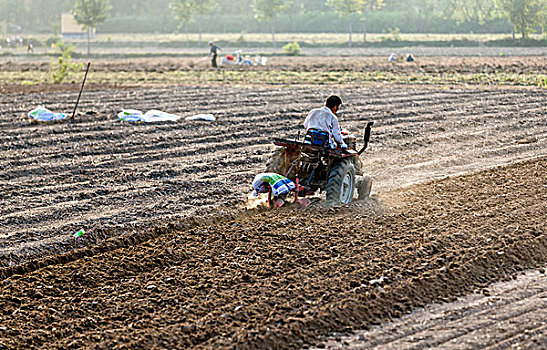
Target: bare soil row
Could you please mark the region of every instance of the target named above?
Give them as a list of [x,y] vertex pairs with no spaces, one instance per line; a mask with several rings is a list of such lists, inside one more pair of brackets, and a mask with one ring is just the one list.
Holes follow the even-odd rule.
[[456,302],[429,305],[399,319],[384,323],[365,331],[359,331],[349,336],[335,334],[324,344],[319,344],[319,348],[352,350],[361,349],[422,349],[426,348],[447,349],[508,349],[512,348],[527,349],[543,349],[547,347],[547,276],[543,267],[537,271],[530,271],[513,280],[494,284],[473,294],[460,298]]
[[[219,210],[229,211],[241,204],[254,175],[263,169],[265,158],[272,148],[270,141],[275,136],[293,136],[302,131],[302,123],[308,110],[321,105],[328,93],[339,93],[345,102],[340,122],[351,131],[359,134],[368,120],[376,121],[370,147],[362,158],[374,179],[377,192],[462,172],[470,172],[545,154],[547,149],[545,116],[547,91],[540,89],[458,89],[381,87],[373,88],[311,88],[169,87],[167,88],[89,91],[83,96],[76,124],[31,125],[23,115],[41,103],[56,111],[70,111],[76,92],[64,92],[2,95],[0,102],[0,188],[2,195],[0,211],[0,267],[9,268],[40,258],[64,253],[75,248],[95,245],[154,223],[168,222],[174,219],[208,215]],[[124,108],[160,109],[185,116],[200,113],[213,113],[218,119],[215,123],[184,122],[148,125],[121,124],[114,115]],[[87,230],[82,240],[71,236],[80,229]]]
[[370,200],[341,208],[242,213],[210,221],[195,219],[155,228],[155,239],[121,248],[63,263],[50,264],[38,270],[4,279],[0,287],[0,347],[7,349],[40,348],[85,348],[108,349],[139,348],[293,348],[312,344],[321,336],[376,324],[383,319],[402,316],[413,308],[435,301],[450,301],[465,293],[484,288],[493,281],[514,278],[524,269],[544,265],[547,261],[547,229],[545,219],[547,158],[543,157],[470,175],[448,178],[384,193],[379,200]]
[[[247,66],[224,66],[220,69],[229,70],[284,70],[300,72],[327,71],[359,71],[400,72],[404,73],[410,71],[432,73],[492,73],[501,72],[518,74],[523,73],[533,73],[544,74],[547,70],[547,59],[542,56],[512,56],[490,57],[473,56],[469,57],[451,57],[445,56],[423,57],[415,56],[415,63],[404,62],[402,58],[390,63],[388,59],[389,53],[384,57],[373,57],[369,56],[357,57],[336,56],[330,57],[298,57],[292,57],[282,56],[270,57],[266,66],[251,67]],[[135,58],[120,60],[113,60],[103,59],[93,60],[92,71],[109,72],[161,72],[184,71],[202,71],[210,69],[210,60],[205,60],[200,57],[179,57],[175,58],[161,57],[153,58]],[[49,71],[50,67],[49,61],[25,62],[0,62],[0,72],[14,72]],[[85,60],[75,60],[85,62]]]

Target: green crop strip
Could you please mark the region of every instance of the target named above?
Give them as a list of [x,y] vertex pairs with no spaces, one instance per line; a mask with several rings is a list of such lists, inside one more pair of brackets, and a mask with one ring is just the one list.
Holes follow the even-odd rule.
[[[410,72],[408,73],[377,71],[361,72],[342,71],[314,72],[301,72],[274,70],[264,71],[251,71],[213,70],[207,71],[140,72],[92,72],[88,78],[88,82],[99,84],[134,85],[202,85],[229,85],[233,84],[244,85],[334,85],[342,84],[357,85],[374,83],[391,84],[436,85],[466,85],[533,86],[546,86],[547,74],[527,73],[433,73]],[[0,72],[0,80],[5,84],[19,84],[24,85],[49,83],[48,73],[40,71],[28,71],[26,72]],[[77,73],[69,76],[66,82],[79,83],[84,73]]]

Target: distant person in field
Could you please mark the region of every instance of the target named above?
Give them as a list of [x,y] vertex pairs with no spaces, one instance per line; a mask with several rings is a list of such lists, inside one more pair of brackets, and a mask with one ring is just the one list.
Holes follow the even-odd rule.
[[213,41],[209,41],[210,51],[210,56],[212,56],[212,67],[215,68],[217,67],[217,57],[218,55],[222,50],[219,46],[214,44]]
[[310,130],[323,131],[329,133],[329,144],[332,148],[336,148],[337,144],[342,148],[347,148],[347,146],[344,142],[342,137],[341,130],[336,114],[339,110],[342,104],[342,101],[340,97],[335,95],[331,95],[326,99],[325,106],[311,110],[305,120],[304,125],[307,134]]

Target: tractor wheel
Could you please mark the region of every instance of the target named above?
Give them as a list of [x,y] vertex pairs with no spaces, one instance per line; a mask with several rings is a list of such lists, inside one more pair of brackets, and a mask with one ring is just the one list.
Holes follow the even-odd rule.
[[342,204],[349,204],[353,198],[355,186],[355,171],[354,166],[351,160],[342,160],[332,166],[326,189],[326,200],[328,206],[334,206]]
[[266,163],[265,172],[276,173],[285,176],[286,167],[285,162],[285,148],[281,147],[277,147],[271,154],[268,159]]
[[364,175],[363,169],[364,165],[358,155],[354,159],[354,163],[355,171],[356,175],[360,176]]
[[371,192],[372,186],[372,180],[371,176],[367,175],[365,175],[357,182],[358,198],[359,200],[363,200],[369,197]]

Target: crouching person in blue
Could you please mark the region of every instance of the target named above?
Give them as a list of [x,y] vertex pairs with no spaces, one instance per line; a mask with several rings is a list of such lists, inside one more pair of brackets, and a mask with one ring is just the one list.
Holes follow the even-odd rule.
[[292,191],[296,188],[295,184],[289,179],[281,175],[274,173],[261,173],[256,176],[253,182],[254,194],[256,196],[260,193],[266,193],[271,192],[273,199],[272,203],[274,208],[279,208],[285,203],[285,199],[288,193]]
[[[256,197],[260,193],[269,193],[273,196],[269,202],[270,208],[280,208],[286,203],[288,194],[297,190],[295,183],[284,176],[274,173],[262,173],[255,176],[253,183],[254,192],[253,193]],[[311,204],[311,201],[307,198],[303,198],[295,200],[293,204],[298,208],[305,208]]]

